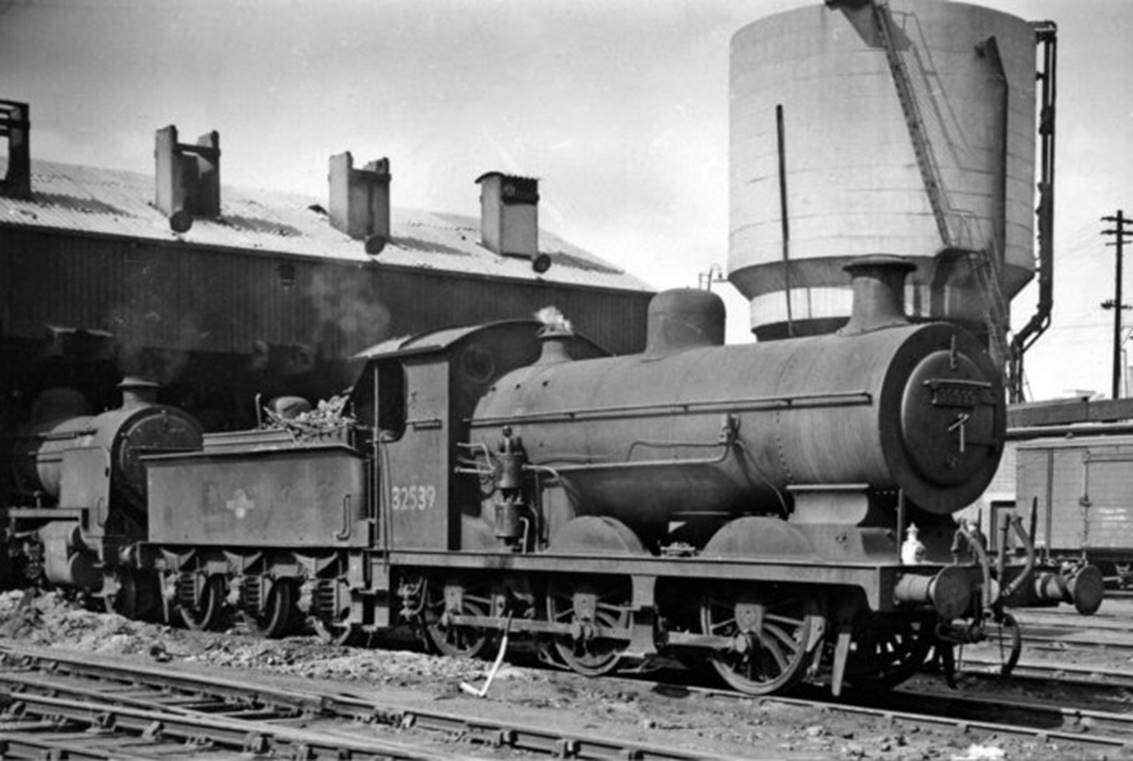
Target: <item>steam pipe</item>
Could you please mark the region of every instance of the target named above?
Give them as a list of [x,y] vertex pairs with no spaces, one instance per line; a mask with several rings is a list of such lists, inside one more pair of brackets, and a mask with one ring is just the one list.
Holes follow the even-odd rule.
[[1009,598],[1030,579],[1035,568],[1036,558],[1033,540],[1027,534],[1022,525],[1022,518],[1017,515],[1011,515],[1001,528],[1002,536],[997,561],[998,579],[1002,585],[1004,577],[1008,535],[1009,529],[1013,529],[1023,545],[1026,555],[1024,569],[1001,591],[1001,599]]
[[1053,302],[1053,231],[1055,192],[1055,124],[1057,49],[1057,27],[1051,20],[1035,23],[1036,42],[1043,46],[1043,62],[1039,132],[1041,145],[1039,195],[1039,203],[1037,211],[1039,260],[1038,274],[1039,296],[1035,313],[1024,327],[1012,339],[1009,384],[1010,402],[1023,401],[1023,358],[1025,353],[1050,325]]

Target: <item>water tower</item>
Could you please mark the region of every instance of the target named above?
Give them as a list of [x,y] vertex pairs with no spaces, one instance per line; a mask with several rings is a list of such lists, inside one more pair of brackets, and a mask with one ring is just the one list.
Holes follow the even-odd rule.
[[[829,0],[823,4],[780,13],[744,26],[733,36],[731,52],[731,194],[729,279],[750,301],[751,329],[761,341],[837,330],[850,313],[849,279],[842,267],[856,257],[881,253],[906,256],[917,265],[908,282],[906,300],[913,320],[946,319],[961,322],[988,338],[990,350],[1002,361],[1008,355],[1009,301],[1035,273],[1035,208],[1044,205],[1035,183],[1050,185],[1053,171],[1053,76],[1039,97],[1051,120],[1040,125],[1036,112],[1036,41],[1047,28],[992,9],[938,0]],[[1036,139],[1041,140],[1041,177],[1036,179]]]

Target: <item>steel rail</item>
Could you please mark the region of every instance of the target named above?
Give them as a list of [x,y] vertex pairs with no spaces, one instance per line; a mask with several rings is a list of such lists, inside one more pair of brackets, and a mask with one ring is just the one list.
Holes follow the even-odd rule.
[[[130,678],[141,683],[164,684],[172,688],[199,693],[211,693],[258,704],[286,707],[309,714],[455,735],[467,740],[511,749],[584,759],[632,758],[647,759],[709,758],[703,754],[584,736],[567,735],[560,732],[447,713],[380,704],[358,696],[253,686],[229,679],[134,666],[125,667],[100,663],[85,656],[81,658],[0,645],[0,652],[32,658],[72,672]],[[660,684],[673,690],[762,705],[771,703],[880,718],[884,720],[1003,734],[1113,748],[1133,745],[1133,718],[1118,714],[1046,704],[1011,703],[1007,708],[1073,725],[1071,729],[970,718],[1004,710],[1003,701],[948,693],[924,695],[898,691],[882,705],[785,696],[755,696],[726,690]],[[217,719],[218,723],[248,736],[255,735],[263,743],[279,741],[270,733],[285,730],[267,723]],[[1080,731],[1087,724],[1119,727],[1132,734],[1115,736]],[[921,712],[907,710],[919,700],[945,705],[947,711]],[[171,720],[191,721],[193,717],[157,711]],[[92,703],[82,702],[85,711],[90,712]],[[624,681],[640,685],[641,679]],[[114,714],[137,710],[124,708]],[[11,697],[24,701],[22,693]]]
[[[1003,701],[945,693],[922,694],[899,690],[890,693],[882,700],[891,702],[851,702],[855,697],[849,694],[845,700],[782,696],[757,696],[724,689],[658,683],[658,687],[734,701],[747,701],[759,706],[770,703],[880,719],[889,722],[904,722],[912,725],[950,727],[962,732],[981,731],[990,734],[1008,735],[1048,742],[1056,741],[1108,748],[1133,748],[1133,716],[1086,709],[1074,709],[1045,704],[1026,704],[1013,701],[1006,706]],[[963,709],[971,713],[990,713],[1003,712],[1005,707],[1058,715],[1061,720],[1076,723],[1078,729],[1064,729],[1020,723],[998,722],[953,715]],[[1125,737],[1082,732],[1082,719],[1099,723],[1108,722],[1130,728],[1131,734]],[[947,703],[951,714],[919,712],[907,709],[919,702]]]
[[[560,730],[392,704],[381,704],[360,696],[250,685],[245,681],[132,665],[111,664],[85,654],[73,655],[35,648],[26,648],[0,643],[0,653],[10,662],[21,660],[46,664],[61,672],[99,679],[127,680],[142,685],[176,690],[242,702],[246,705],[288,709],[304,715],[434,733],[442,733],[472,742],[515,750],[576,759],[640,759],[644,761],[690,761],[694,759],[724,760],[732,757],[585,734],[564,732]],[[236,725],[243,733],[256,732],[271,741],[288,740],[286,729],[265,721],[252,722],[235,719]],[[155,710],[174,724],[193,721],[198,715],[182,706],[174,711]],[[107,706],[104,702],[104,709],[117,714],[140,710],[126,706]],[[31,700],[33,696],[21,692],[9,694],[12,700]],[[93,703],[83,702],[89,712]],[[220,726],[228,720],[217,717]],[[49,685],[47,689],[59,689],[59,685]],[[105,699],[115,700],[113,693]]]
[[[177,714],[159,710],[148,710],[21,692],[7,695],[9,715],[20,717],[30,715],[46,717],[106,731],[112,730],[149,738],[175,737],[189,743],[206,743],[261,754],[279,746],[287,746],[297,749],[318,749],[334,754],[380,755],[400,761],[441,761],[454,758],[453,754],[436,752],[409,744],[375,738],[351,737],[341,734],[274,725],[267,722],[213,717],[207,714]],[[6,734],[0,724],[0,743],[6,739]]]
[[1119,640],[1095,639],[1054,634],[1046,635],[1022,631],[1022,642],[1038,645],[1056,645],[1087,649],[1103,649],[1126,650],[1133,649],[1133,640]]
[[[1052,738],[1092,743],[1099,740],[1108,745],[1120,743],[1122,747],[1133,747],[1133,715],[1090,708],[1068,707],[1064,705],[1048,702],[1020,701],[1013,697],[1009,703],[1005,703],[1002,697],[957,696],[943,692],[916,693],[904,690],[897,690],[885,699],[906,705],[910,700],[937,701],[948,703],[959,703],[964,710],[977,714],[1020,713],[1033,717],[1058,718],[1064,726],[1068,725],[1074,728],[1053,730],[1046,727],[1031,727],[1037,737],[1048,740]],[[1093,732],[1100,728],[1120,731],[1118,735],[1085,738],[1082,734],[1084,727]],[[997,726],[1019,727],[1024,725],[997,723]],[[965,726],[976,726],[971,722]]]
[[[129,691],[108,691],[104,685],[88,687],[54,681],[45,681],[43,673],[32,669],[14,672],[0,671],[0,685],[7,685],[11,688],[7,694],[21,694],[25,691],[40,690],[64,691],[75,697],[119,706],[146,709],[158,708],[164,711],[186,715],[204,713],[233,715],[238,712],[246,718],[248,709],[257,710],[249,706],[206,697],[202,695],[181,697],[162,689],[153,687],[142,690],[137,687]],[[263,713],[272,709],[261,709],[257,713]],[[272,716],[280,714],[276,710]]]
[[[1094,687],[1133,688],[1133,671],[1082,666],[1033,662],[1019,662],[1011,672],[1011,679],[1053,680],[1060,683]],[[957,666],[962,672],[982,677],[986,676],[1000,678],[1000,661],[993,659],[973,658],[965,656]]]
[[[1087,636],[1087,632],[1126,633],[1130,630],[1112,626],[1103,626],[1095,627],[1064,623],[1042,623],[1021,621],[1020,626],[1020,635],[1023,642],[1035,645],[1060,646],[1090,649],[1105,649],[1126,650],[1133,649],[1133,638],[1127,637],[1123,639],[1100,639],[1095,636]],[[1010,643],[1010,639],[1004,636],[990,635],[987,641],[993,643],[1002,641]],[[1057,630],[1051,634],[1041,630]],[[1067,633],[1056,633],[1060,630]]]
[[1114,631],[1127,634],[1131,631],[1127,620],[1108,617],[1092,616],[1084,618],[1075,612],[1060,612],[1049,611],[1043,613],[1041,619],[1028,614],[1016,615],[1020,627],[1039,630],[1044,629],[1073,629],[1081,631]]

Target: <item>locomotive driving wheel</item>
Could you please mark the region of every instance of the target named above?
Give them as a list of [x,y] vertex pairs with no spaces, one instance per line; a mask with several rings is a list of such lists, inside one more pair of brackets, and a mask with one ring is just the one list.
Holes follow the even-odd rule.
[[812,635],[823,622],[817,602],[801,594],[787,594],[758,590],[746,590],[736,593],[707,594],[701,602],[701,624],[703,633],[731,640],[730,646],[712,652],[708,659],[725,682],[735,689],[749,694],[762,695],[785,692],[802,680],[814,655],[814,650],[808,649]]
[[220,622],[225,598],[225,579],[219,575],[211,575],[205,582],[198,600],[193,604],[179,604],[177,609],[183,622],[190,630],[204,630],[215,629]]
[[271,583],[265,604],[254,610],[244,610],[243,615],[246,624],[251,632],[259,636],[269,638],[278,638],[283,636],[291,629],[295,614],[295,586],[290,580],[278,579]]
[[426,644],[440,654],[459,657],[478,657],[489,643],[489,630],[455,623],[452,619],[453,615],[485,617],[491,614],[491,598],[489,589],[466,588],[452,581],[443,584],[426,583],[426,599],[424,608]]
[[859,689],[889,689],[907,680],[923,665],[935,641],[935,615],[893,617],[885,619],[873,617],[867,619],[856,628],[846,667],[846,680]]
[[589,676],[598,676],[612,671],[617,665],[628,644],[628,640],[611,638],[602,629],[629,629],[632,621],[631,608],[631,589],[628,581],[594,580],[583,580],[572,585],[557,581],[551,583],[547,591],[547,618],[552,623],[569,624],[571,633],[554,635],[553,642],[555,650],[564,663],[574,671]]

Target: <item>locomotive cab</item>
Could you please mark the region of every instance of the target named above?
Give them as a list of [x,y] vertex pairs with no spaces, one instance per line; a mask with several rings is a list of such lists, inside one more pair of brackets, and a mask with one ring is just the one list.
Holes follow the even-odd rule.
[[[477,450],[469,446],[468,422],[481,396],[504,374],[537,361],[542,347],[536,336],[540,322],[519,319],[463,329],[438,331],[382,344],[367,353],[369,361],[355,392],[371,415],[378,433],[379,493],[387,506],[383,516],[381,548],[390,550],[413,549],[450,551],[496,549],[507,546],[497,538],[490,497],[495,488],[493,473],[483,473],[483,479],[469,477],[469,469],[477,468]],[[585,338],[571,336],[563,350],[576,358],[594,358],[606,352]]]

